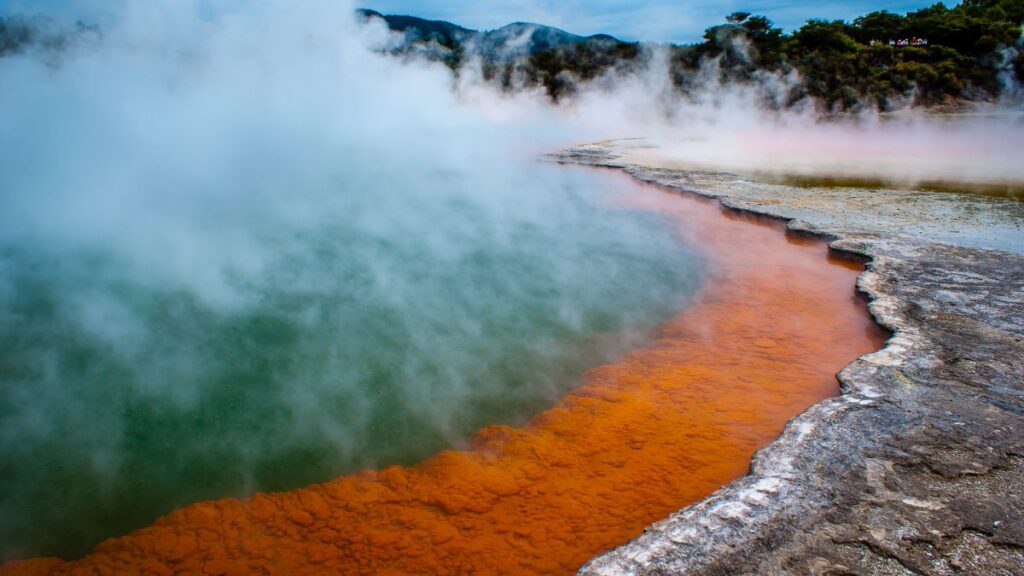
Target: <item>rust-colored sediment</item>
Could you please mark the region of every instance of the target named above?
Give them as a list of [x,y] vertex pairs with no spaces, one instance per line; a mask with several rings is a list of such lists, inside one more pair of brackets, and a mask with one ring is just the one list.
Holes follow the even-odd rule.
[[785,237],[780,224],[724,211],[715,203],[692,197],[680,198],[611,174],[635,189],[638,204],[670,214],[710,256],[713,277],[696,301],[666,324],[653,342],[613,363],[586,372],[578,388],[522,428],[495,426],[480,431],[467,451],[446,451],[417,466],[360,473],[291,492],[198,503],[171,513],[150,527],[102,543],[87,558],[69,563],[48,559],[9,563],[0,574],[442,574],[569,574],[591,557],[639,534],[644,526],[706,495],[746,472],[753,452],[779,435],[786,421],[819,400],[837,394],[836,372],[859,355],[878,348],[884,338],[854,294],[854,282],[861,265],[831,258],[823,242]]

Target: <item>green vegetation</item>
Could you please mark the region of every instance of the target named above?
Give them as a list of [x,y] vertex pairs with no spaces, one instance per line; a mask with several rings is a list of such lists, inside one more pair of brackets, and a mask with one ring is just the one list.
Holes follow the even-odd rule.
[[0,57],[21,53],[32,48],[37,48],[51,52],[60,52],[68,49],[71,43],[81,41],[87,38],[95,39],[100,37],[99,27],[81,22],[76,22],[73,27],[62,28],[49,18],[38,16],[34,17],[12,16],[6,18],[0,16]]
[[[842,110],[869,103],[885,110],[901,99],[925,106],[998,98],[1004,82],[1024,79],[1024,50],[1020,50],[1021,23],[1024,18],[1024,0],[967,0],[950,9],[941,3],[903,16],[884,11],[872,13],[849,22],[812,19],[788,36],[765,18],[739,13],[728,16],[728,23],[708,29],[703,44],[674,48],[674,61],[682,70],[694,70],[708,57],[720,57],[722,81],[748,80],[756,71],[799,72],[800,85],[789,101],[808,95],[819,99],[829,110]],[[901,40],[908,40],[910,45],[899,45]]]
[[[966,102],[993,101],[1024,79],[1024,51],[1021,24],[1024,19],[1024,0],[965,0],[952,8],[941,3],[903,15],[880,10],[849,22],[813,19],[789,35],[765,17],[738,11],[726,17],[726,23],[706,29],[702,43],[669,46],[672,78],[681,95],[689,94],[708,81],[707,70],[718,75],[718,81],[727,84],[760,82],[769,74],[791,78],[782,93],[771,93],[766,104],[780,109],[813,98],[828,111],[839,112],[866,106],[886,110],[904,105],[953,106]],[[539,25],[546,38],[560,38],[557,42],[535,43],[526,54],[507,55],[492,46],[487,50],[465,49],[465,44],[487,39],[496,32],[479,32],[458,28],[459,34],[437,34],[438,23],[425,21],[419,32],[414,18],[385,16],[392,29],[403,31],[411,44],[431,43],[442,59],[457,73],[471,54],[481,57],[485,77],[507,89],[542,87],[555,101],[572,94],[576,87],[612,71],[625,73],[641,69],[653,51],[650,45],[624,42],[605,35],[584,38]]]
[[519,85],[542,86],[553,99],[557,100],[574,92],[578,82],[590,82],[613,68],[620,66],[624,67],[636,61],[641,52],[641,46],[637,43],[626,43],[607,36],[578,43],[552,47],[515,59],[503,61],[487,61],[484,65],[484,77],[488,80],[497,80],[505,90],[512,89]]
[[[887,110],[908,105],[936,107],[997,100],[1024,81],[1024,0],[966,0],[950,8],[941,3],[903,15],[885,11],[873,12],[849,22],[813,19],[789,35],[765,17],[739,11],[728,16],[725,23],[706,29],[702,43],[668,46],[672,80],[682,96],[694,92],[707,82],[709,70],[724,84],[757,83],[772,75],[788,78],[783,90],[766,91],[766,105],[775,108],[789,107],[812,98],[830,113],[866,107]],[[418,56],[441,61],[458,74],[469,61],[481,63],[484,77],[507,90],[542,87],[554,101],[571,95],[579,86],[612,72],[629,73],[643,69],[654,49],[652,45],[624,42],[607,35],[582,37],[551,27],[521,23],[486,32],[467,29],[452,23],[360,10],[363,19],[382,18],[393,31],[404,33],[405,43],[392,51],[395,55]],[[57,32],[42,19],[0,18],[0,56],[38,46],[50,50],[61,50],[85,32],[99,35],[98,29],[79,23],[75,30]]]
[[24,47],[36,41],[38,35],[36,26],[31,23],[20,18],[15,18],[7,19],[0,17],[0,56],[12,53],[20,52]]

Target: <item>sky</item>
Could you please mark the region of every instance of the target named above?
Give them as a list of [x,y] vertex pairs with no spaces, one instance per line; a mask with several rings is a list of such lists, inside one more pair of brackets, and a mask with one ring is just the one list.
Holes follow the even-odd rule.
[[[407,14],[426,18],[448,20],[474,29],[493,29],[515,21],[527,21],[556,26],[578,34],[608,33],[626,40],[689,42],[697,41],[707,27],[721,22],[726,14],[739,10],[765,15],[787,30],[796,28],[809,18],[849,19],[880,9],[901,13],[931,5],[933,0],[861,0],[816,2],[809,0],[727,0],[723,2],[708,0],[508,0],[500,1],[456,0],[357,0],[356,5],[389,14]],[[14,11],[44,12],[75,11],[86,5],[95,5],[94,0],[0,0],[0,15]],[[237,3],[241,0],[209,0],[213,3]]]
[[362,6],[390,14],[408,14],[427,18],[449,20],[470,28],[492,29],[514,21],[527,21],[556,26],[578,34],[608,33],[626,40],[689,42],[698,41],[706,28],[723,21],[725,15],[735,11],[745,11],[766,16],[788,31],[797,28],[810,18],[851,19],[870,12],[883,9],[900,13],[932,5],[935,0],[898,0],[887,2],[880,0],[821,1],[801,0],[729,0],[723,1],[699,0],[508,0],[497,2],[470,0],[362,0]]

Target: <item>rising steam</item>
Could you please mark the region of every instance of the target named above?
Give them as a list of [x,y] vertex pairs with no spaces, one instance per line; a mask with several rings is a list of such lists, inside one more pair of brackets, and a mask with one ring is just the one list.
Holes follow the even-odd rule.
[[442,65],[376,54],[395,40],[380,24],[356,25],[348,2],[267,0],[221,1],[102,2],[103,22],[63,43],[0,58],[0,424],[0,551],[1,559],[43,553],[79,554],[102,538],[148,523],[157,515],[196,499],[293,487],[368,466],[415,461],[459,442],[485,423],[522,421],[558,396],[582,369],[612,358],[679,307],[700,282],[699,259],[659,217],[622,209],[615,187],[597,176],[538,164],[534,155],[568,144],[612,137],[655,136],[663,140],[659,161],[686,166],[757,172],[877,176],[905,184],[928,179],[1024,181],[1022,130],[1018,121],[855,118],[822,122],[814,109],[777,113],[762,104],[784,93],[792,78],[766,75],[740,87],[719,84],[710,61],[691,99],[672,93],[665,55],[653,49],[642,69],[610,73],[555,108],[536,93],[498,94],[468,68],[455,79]]
[[373,56],[366,47],[389,41],[383,29],[357,27],[346,3],[270,1],[236,3],[172,2],[125,3],[98,35],[54,49],[43,47],[0,59],[0,171],[5,175],[0,201],[0,455],[0,553],[5,558],[39,554],[80,554],[101,539],[146,524],[158,515],[197,499],[296,487],[368,466],[414,462],[460,442],[481,425],[521,422],[557,398],[584,368],[611,359],[678,308],[699,281],[696,263],[667,221],[621,208],[613,188],[598,177],[538,164],[533,157],[571,134],[545,120],[539,107],[520,118],[512,102],[494,97],[474,108],[461,105],[443,68]]

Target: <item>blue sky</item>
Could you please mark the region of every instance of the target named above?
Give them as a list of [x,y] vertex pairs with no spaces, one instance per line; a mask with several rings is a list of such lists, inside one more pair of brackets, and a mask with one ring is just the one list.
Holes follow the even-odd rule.
[[430,18],[450,20],[471,28],[490,29],[515,21],[529,21],[557,26],[578,34],[608,33],[629,40],[642,40],[686,42],[698,40],[706,27],[722,22],[726,14],[739,10],[765,15],[787,30],[798,27],[809,18],[850,19],[872,11],[884,9],[900,13],[932,5],[936,0],[897,0],[888,2],[877,0],[826,1],[796,0],[729,0],[717,2],[709,0],[511,0],[496,2],[473,0],[362,0],[361,6],[387,13],[408,14]]
[[[797,27],[810,18],[850,19],[881,8],[899,13],[931,5],[933,0],[898,0],[887,2],[876,0],[825,1],[797,0],[727,0],[720,2],[708,0],[523,0],[488,1],[480,0],[355,0],[357,6],[375,9],[385,13],[414,15],[428,18],[449,20],[471,28],[486,29],[495,28],[514,21],[531,21],[560,27],[578,34],[608,33],[630,40],[643,40],[689,42],[699,39],[704,29],[722,21],[725,14],[739,10],[765,15],[787,30]],[[16,9],[39,12],[75,10],[75,6],[96,6],[96,0],[0,0],[0,14]],[[99,4],[115,4],[127,0],[108,0]]]

